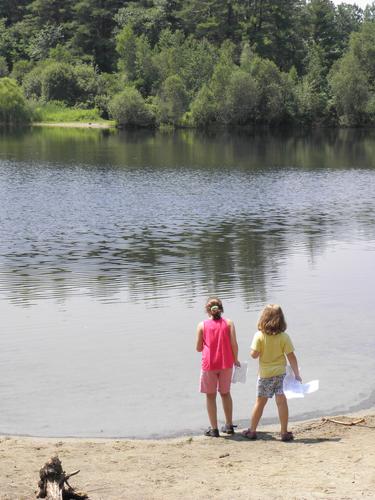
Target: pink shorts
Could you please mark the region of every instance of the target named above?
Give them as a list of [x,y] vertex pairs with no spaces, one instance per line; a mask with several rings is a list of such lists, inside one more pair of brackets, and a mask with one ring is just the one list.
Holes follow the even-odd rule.
[[216,393],[217,389],[221,394],[225,394],[230,392],[230,388],[232,376],[232,368],[227,369],[203,371],[201,371],[200,382],[200,392],[209,394]]

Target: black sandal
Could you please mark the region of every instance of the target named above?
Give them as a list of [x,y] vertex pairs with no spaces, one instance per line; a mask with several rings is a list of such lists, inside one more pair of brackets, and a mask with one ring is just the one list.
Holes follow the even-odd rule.
[[238,426],[231,424],[224,424],[226,425],[222,426],[220,430],[224,433],[229,435],[233,435],[235,432],[234,428]]
[[204,435],[208,437],[220,437],[219,430],[217,429],[212,429],[211,427],[206,430],[208,431],[205,431]]

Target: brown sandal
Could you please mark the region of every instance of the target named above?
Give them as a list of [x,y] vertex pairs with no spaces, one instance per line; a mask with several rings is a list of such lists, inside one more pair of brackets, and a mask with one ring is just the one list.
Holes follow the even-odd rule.
[[294,436],[292,432],[288,432],[281,434],[281,441],[286,442],[288,442],[294,440]]

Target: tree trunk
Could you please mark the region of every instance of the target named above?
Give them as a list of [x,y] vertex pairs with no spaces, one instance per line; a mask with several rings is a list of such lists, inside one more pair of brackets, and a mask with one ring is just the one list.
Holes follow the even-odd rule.
[[40,471],[39,492],[36,498],[43,498],[47,500],[88,500],[87,494],[75,492],[73,488],[69,485],[68,480],[71,476],[78,474],[79,470],[76,471],[68,475],[63,471],[61,462],[57,456],[51,458]]

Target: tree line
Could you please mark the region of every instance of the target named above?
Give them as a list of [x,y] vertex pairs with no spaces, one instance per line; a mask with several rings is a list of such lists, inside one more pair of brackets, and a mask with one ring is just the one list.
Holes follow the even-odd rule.
[[36,106],[45,103],[59,103],[64,106],[86,109],[96,108],[102,117],[115,119],[120,125],[155,126],[167,123],[174,126],[245,125],[315,124],[357,126],[375,124],[375,1],[362,10],[352,3],[342,3],[336,7],[331,0],[53,0],[0,0],[0,122],[31,120]]

